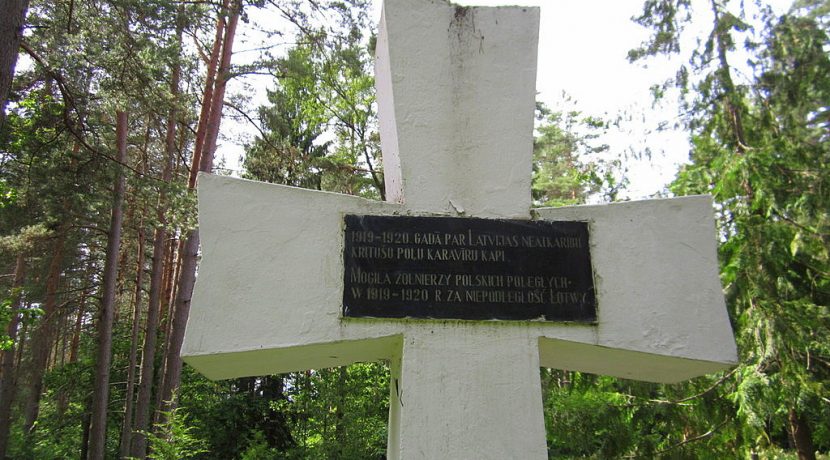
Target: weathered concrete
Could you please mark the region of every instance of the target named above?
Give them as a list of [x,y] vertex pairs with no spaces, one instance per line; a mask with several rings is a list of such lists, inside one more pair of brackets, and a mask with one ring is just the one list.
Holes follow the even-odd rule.
[[384,359],[392,364],[388,458],[547,458],[538,369],[539,365],[670,383],[731,366],[738,360],[717,274],[716,244],[711,198],[702,197],[535,210],[536,219],[588,221],[598,303],[598,324],[524,322],[342,319],[344,214],[470,215],[475,217],[530,218],[530,167],[538,10],[530,8],[456,8],[438,0],[396,0],[385,5],[378,44],[377,82],[389,203],[375,202],[359,198],[207,175],[199,176],[199,215],[203,257],[183,350],[185,361],[210,378],[225,378],[318,368]]
[[442,1],[396,0],[384,4],[377,44],[376,78],[387,200],[406,204],[411,211],[456,213],[484,217],[506,217],[527,218],[530,202],[531,158],[536,69],[539,8],[478,8],[454,6]]
[[[283,372],[391,358],[400,340],[391,338],[412,335],[429,337],[439,331],[481,335],[497,342],[521,335],[540,339],[541,365],[661,382],[673,382],[727,367],[736,362],[736,351],[718,279],[711,199],[703,196],[591,206],[538,209],[539,219],[589,221],[598,303],[597,325],[527,322],[485,322],[345,319],[341,317],[343,278],[342,249],[343,213],[391,215],[409,212],[400,205],[217,176],[199,176],[199,214],[203,256],[184,347],[185,360],[212,379]],[[505,349],[513,357],[518,351]]]
[[390,458],[505,458],[518,451],[526,458],[543,458],[545,450],[538,375],[539,365],[669,383],[726,368],[736,363],[736,352],[717,277],[713,222],[709,197],[538,210],[541,218],[589,221],[599,306],[597,326],[531,322],[488,322],[342,319],[340,315],[343,283],[342,248],[342,213],[394,214],[407,211],[398,205],[220,177],[200,176],[200,217],[203,257],[184,349],[187,362],[212,379],[336,366],[359,361],[391,360],[394,377],[390,423]]

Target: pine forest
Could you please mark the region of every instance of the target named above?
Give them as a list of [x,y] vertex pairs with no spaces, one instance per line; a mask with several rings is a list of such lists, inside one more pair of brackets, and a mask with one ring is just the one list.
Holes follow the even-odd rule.
[[[383,200],[385,193],[373,74],[376,27],[370,0],[4,0],[0,12],[0,459],[109,458],[198,459],[385,459],[390,371],[384,362],[211,382],[181,362],[180,353],[200,256],[195,194],[197,173],[205,172]],[[540,369],[549,458],[830,459],[830,43],[830,1],[797,0],[781,14],[759,0],[645,0],[634,20],[650,37],[627,54],[632,66],[673,59],[679,65],[670,79],[648,82],[655,103],[676,98],[679,109],[662,129],[678,129],[688,141],[688,160],[661,195],[712,194],[716,204],[720,275],[739,352],[739,364],[731,370],[668,386],[553,369]],[[536,112],[532,197],[536,206],[558,206],[626,199],[626,161],[649,154],[604,142],[602,134],[627,117],[611,118],[539,103]],[[230,165],[216,153],[233,141],[242,146],[238,166]],[[238,46],[242,34],[257,34],[263,46],[253,50]],[[690,37],[690,23],[703,14],[705,31]],[[254,98],[249,81],[264,82],[265,94]],[[241,140],[233,139],[242,124],[255,133]]]

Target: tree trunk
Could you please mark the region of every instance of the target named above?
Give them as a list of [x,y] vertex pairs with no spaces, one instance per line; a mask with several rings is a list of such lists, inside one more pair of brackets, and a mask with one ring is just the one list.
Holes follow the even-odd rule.
[[[69,363],[73,363],[77,362],[80,345],[80,339],[83,326],[83,321],[86,310],[86,304],[88,299],[90,286],[84,285],[79,302],[79,305],[74,327],[72,340],[70,346]],[[86,280],[89,280],[89,274],[87,274]],[[92,269],[91,266],[88,271]]]
[[[75,381],[70,381],[65,385],[56,390],[56,412],[58,421],[62,419],[69,405],[69,395],[72,391],[76,383]],[[58,330],[58,336],[63,338],[61,340],[62,344],[66,344],[66,336],[68,335],[65,331],[70,326],[64,323],[68,321],[69,314],[68,312],[61,315],[62,328],[64,331]],[[84,308],[85,300],[86,295],[82,294],[79,309],[80,310]],[[60,353],[65,354],[65,345]],[[71,356],[70,356],[70,363],[75,361],[71,361]],[[62,360],[62,365],[65,360]],[[70,348],[70,354],[72,350]]]
[[180,272],[179,285],[175,303],[175,310],[172,314],[171,333],[168,339],[168,348],[166,356],[166,366],[161,395],[162,406],[166,412],[175,407],[173,395],[180,382],[181,364],[180,352],[190,304],[195,278],[196,259],[199,242],[198,229],[194,229],[188,237],[184,247]]
[[71,312],[67,311],[62,314],[61,324],[60,343],[60,362],[56,364],[62,367],[66,364],[67,359],[67,355],[68,337],[72,336],[68,333],[72,330],[70,326],[70,313]]
[[712,0],[711,7],[714,16],[715,24],[714,28],[721,82],[724,94],[722,98],[725,105],[726,112],[729,114],[728,123],[732,132],[735,151],[738,154],[744,154],[747,147],[747,143],[742,118],[742,108],[735,102],[738,96],[736,90],[735,85],[731,76],[731,67],[727,58],[727,53],[729,48],[728,29],[721,26],[721,13],[720,8],[716,2]]
[[17,256],[12,289],[11,317],[7,332],[12,345],[2,352],[2,380],[0,380],[0,459],[5,459],[8,445],[11,417],[10,419],[12,405],[16,394],[15,349],[14,345],[20,318],[18,313],[21,305],[23,280],[25,276],[25,257],[22,252]]
[[55,329],[54,339],[51,346],[52,348],[50,354],[50,364],[46,367],[49,369],[56,369],[60,364],[59,360],[60,360],[61,345],[63,341],[62,339],[65,333],[67,313],[64,309],[60,309],[56,312],[56,316],[54,321]]
[[[166,250],[167,258],[165,266],[163,282],[164,290],[162,294],[162,299],[160,315],[160,328],[164,337],[169,337],[169,328],[172,306],[175,301],[175,291],[177,276],[180,264],[180,254],[183,243],[172,237],[167,243]],[[162,387],[160,382],[158,388]],[[163,375],[163,371],[158,374]],[[162,362],[162,368],[164,367]]]
[[[112,333],[114,313],[116,305],[116,285],[118,278],[118,262],[123,216],[123,205],[126,182],[123,170],[119,167],[115,183],[115,194],[113,202],[103,278],[103,297],[98,326],[99,334],[92,408],[88,458],[92,460],[104,459],[106,440],[107,410],[109,399],[110,366],[112,355]],[[116,138],[119,164],[126,164],[128,119],[126,112],[118,111],[117,116]]]
[[215,36],[209,62],[207,64],[207,70],[201,110],[194,145],[194,149],[188,183],[188,188],[192,190],[195,186],[196,177],[198,172],[204,146],[205,135],[208,128],[215,84],[216,74],[220,59],[220,55],[226,23],[225,18],[229,3],[229,0],[224,0],[222,9],[219,13],[217,20]]
[[[15,369],[17,369],[17,373],[19,376],[21,367],[23,360],[24,352],[28,351],[26,348],[27,341],[28,335],[28,322],[22,322],[20,325],[18,335],[19,336],[18,347],[15,358]],[[26,310],[31,306],[27,301],[26,306]]]
[[28,364],[26,392],[23,405],[24,424],[23,429],[27,435],[32,431],[38,416],[43,380],[53,336],[53,324],[57,302],[58,289],[62,270],[66,232],[66,228],[59,228],[53,243],[51,252],[52,256],[48,271],[43,309],[44,313],[37,328],[32,333],[29,347],[31,359]]
[[[88,454],[88,449],[90,436],[90,432],[91,418],[90,411],[85,410],[82,416],[81,423],[82,429],[81,450],[81,454],[79,458],[86,459]],[[89,406],[89,401],[86,401],[88,408]]]
[[815,450],[811,436],[811,431],[808,424],[802,415],[792,408],[788,412],[789,431],[795,446],[799,460],[816,460]]
[[[135,414],[134,433],[132,437],[130,452],[133,457],[142,458],[146,455],[147,447],[146,438],[143,433],[149,430],[152,390],[154,378],[154,369],[161,305],[161,298],[164,286],[165,261],[167,257],[167,233],[165,229],[166,194],[162,191],[159,195],[157,210],[158,225],[154,233],[151,279],[145,338],[142,356],[141,378]],[[178,115],[174,104],[169,111],[166,126],[165,148],[166,158],[162,176],[163,183],[171,182],[176,154],[176,147]],[[172,68],[171,93],[175,100],[179,93],[180,67],[177,62]],[[184,13],[181,6],[177,14],[177,40],[180,45],[182,41]]]
[[0,14],[0,130],[5,122],[5,110],[15,70],[26,14],[28,8],[29,0],[5,0],[3,7],[3,14]]
[[[150,417],[152,386],[154,379],[154,367],[158,332],[160,297],[162,287],[162,277],[164,269],[166,231],[164,227],[164,205],[165,199],[163,191],[159,196],[158,213],[159,224],[156,228],[154,234],[150,289],[145,335],[142,356],[141,375],[135,413],[134,431],[131,452],[132,457],[143,458],[146,454],[146,439],[142,433],[148,430]],[[172,151],[168,156],[163,180],[169,181],[171,175]]]
[[138,234],[137,268],[135,278],[135,285],[131,334],[131,342],[128,361],[124,415],[119,446],[119,458],[126,458],[130,456],[130,446],[133,428],[133,408],[135,392],[135,372],[137,364],[137,351],[141,318],[141,302],[145,259],[144,252],[144,236],[143,219],[140,219]]
[[198,167],[201,172],[211,172],[213,163],[224,104],[224,96],[229,76],[233,45],[237,24],[242,8],[241,0],[234,0],[228,12],[229,18],[222,44],[221,59],[215,84],[215,88],[213,92],[209,118],[202,153]]
[[[182,256],[185,241],[175,240],[171,240],[168,249],[168,268],[165,275],[168,277],[166,284],[165,301],[162,305],[165,309],[160,316],[164,322],[159,324],[163,331],[162,335],[166,338],[171,337],[172,317],[172,313],[177,291],[177,283],[178,275],[181,270]],[[169,346],[165,340],[165,347],[161,350],[162,356],[156,381],[156,388],[158,388],[154,402],[155,413],[154,424],[159,421],[158,416],[161,411],[164,410],[161,390],[164,386],[166,366],[167,353]]]
[[346,388],[348,373],[347,366],[340,366],[338,370],[337,389],[337,406],[335,410],[335,433],[336,447],[332,457],[335,459],[340,459],[344,458],[344,448],[346,445],[346,429],[344,420],[347,390]]
[[[182,365],[180,353],[189,312],[191,297],[195,281],[196,260],[199,244],[199,234],[197,228],[189,235],[185,244],[180,273],[178,290],[173,315],[171,332],[168,342],[165,377],[162,392],[162,399],[168,410],[176,407],[173,398],[174,391],[179,385]],[[235,32],[242,6],[240,0],[235,0],[228,12],[229,18],[225,27],[220,64],[215,88],[212,95],[210,114],[207,124],[204,145],[198,164],[195,160],[191,166],[191,174],[194,168],[204,172],[211,172],[221,120],[225,89],[229,74]]]
[[164,290],[162,294],[162,313],[161,317],[164,318],[168,316],[169,307],[174,302],[173,292],[175,284],[175,275],[178,259],[178,239],[172,238],[166,242],[167,246],[167,260],[165,264],[164,278],[163,280]]

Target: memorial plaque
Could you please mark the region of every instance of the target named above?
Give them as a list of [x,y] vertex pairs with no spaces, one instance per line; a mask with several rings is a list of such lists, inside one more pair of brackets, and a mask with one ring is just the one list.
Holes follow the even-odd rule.
[[464,319],[471,320],[526,320],[596,322],[596,302],[589,248],[588,225],[584,222],[538,221],[434,217],[345,215],[343,317]]

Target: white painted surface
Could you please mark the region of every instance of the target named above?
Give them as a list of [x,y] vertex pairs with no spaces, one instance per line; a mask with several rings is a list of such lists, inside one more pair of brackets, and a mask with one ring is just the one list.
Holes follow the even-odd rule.
[[[400,167],[398,174],[389,170],[391,203],[207,175],[199,176],[199,216],[203,255],[182,354],[188,363],[212,379],[301,370],[385,359],[392,363],[388,458],[547,458],[538,370],[540,365],[664,382],[677,381],[734,365],[736,352],[718,278],[711,200],[707,197],[537,210],[538,219],[588,221],[599,306],[597,325],[534,322],[366,319],[341,319],[343,280],[343,214],[465,215],[478,217],[529,218],[533,69],[521,67],[535,48],[538,10],[521,8],[467,9],[460,13],[442,1],[402,0],[388,3],[379,40],[378,91],[386,168]],[[423,85],[430,79],[441,79],[433,95]],[[502,48],[501,39],[513,44],[512,51]],[[478,72],[486,72],[485,83],[477,83]]]
[[401,357],[392,359],[392,386],[400,391],[390,393],[390,433],[395,433],[388,448],[389,458],[419,459],[547,459],[539,368],[539,356],[535,336],[529,331],[483,331],[456,323],[448,324],[405,335]]
[[[588,221],[599,308],[597,325],[530,322],[341,319],[343,279],[343,213],[386,215],[409,213],[403,206],[358,198],[210,175],[199,175],[199,209],[202,256],[183,353],[188,362],[212,379],[290,371],[391,358],[398,343],[389,337],[427,336],[449,330],[488,337],[495,341],[512,340],[515,336],[556,339],[541,342],[541,365],[670,383],[730,366],[736,362],[736,350],[717,275],[715,232],[710,198],[701,196],[590,206],[538,209],[539,219]],[[617,350],[627,351],[638,364],[630,365]],[[563,341],[587,346],[567,348]],[[524,351],[505,350],[513,356]],[[557,352],[559,345],[571,352]],[[647,368],[641,363],[654,360]]]
[[544,430],[538,378],[538,365],[662,382],[677,381],[730,367],[736,362],[736,352],[717,277],[713,217],[708,197],[538,210],[540,218],[589,221],[599,308],[597,325],[547,323],[345,319],[340,317],[343,282],[342,251],[342,215],[347,212],[387,215],[408,211],[398,205],[203,174],[200,179],[200,220],[203,255],[183,352],[187,362],[212,379],[335,366],[360,361],[390,360],[397,379],[394,390],[402,394],[403,407],[393,397],[390,418],[390,458],[458,458],[506,458],[508,452],[522,452],[522,458],[544,458]]
[[407,208],[419,212],[447,212],[486,217],[506,217],[527,218],[530,204],[531,162],[539,9],[527,7],[495,8],[456,7],[443,1],[397,0],[384,3],[377,46],[376,77],[384,168],[387,181],[387,200],[406,203]]

